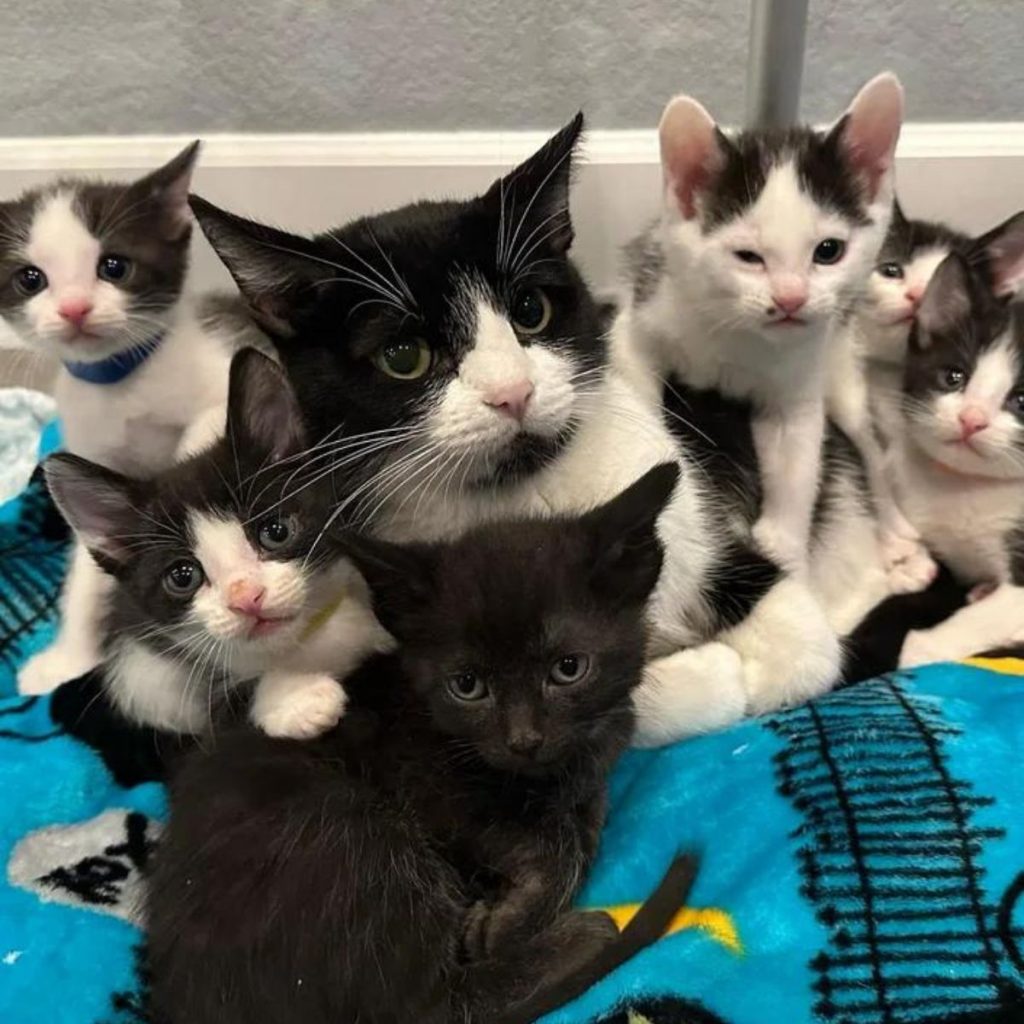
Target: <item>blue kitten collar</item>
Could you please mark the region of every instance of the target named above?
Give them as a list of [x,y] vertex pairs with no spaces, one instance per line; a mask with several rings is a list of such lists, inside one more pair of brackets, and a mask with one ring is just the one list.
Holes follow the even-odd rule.
[[148,359],[164,340],[164,331],[145,342],[96,362],[82,362],[64,361],[63,365],[71,376],[82,381],[99,385],[108,385],[117,383],[123,380]]

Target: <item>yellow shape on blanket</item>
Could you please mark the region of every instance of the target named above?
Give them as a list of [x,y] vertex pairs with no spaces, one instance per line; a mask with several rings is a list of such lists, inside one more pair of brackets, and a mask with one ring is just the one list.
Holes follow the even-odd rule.
[[641,1015],[633,1011],[629,1011],[628,1020],[627,1024],[651,1024],[649,1018],[641,1016]]
[[1003,674],[1024,676],[1024,659],[1012,657],[994,658],[977,657],[965,659],[964,664],[985,669]]
[[[742,954],[743,948],[733,918],[725,911],[714,908],[694,908],[684,907],[679,911],[666,931],[666,935],[694,928],[700,929],[734,953]],[[621,932],[639,910],[640,904],[629,904],[602,908],[612,918]]]

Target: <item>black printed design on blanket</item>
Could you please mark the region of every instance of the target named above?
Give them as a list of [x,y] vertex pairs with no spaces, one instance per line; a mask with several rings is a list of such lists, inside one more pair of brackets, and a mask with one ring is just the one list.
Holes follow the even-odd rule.
[[101,911],[137,923],[141,915],[143,875],[149,858],[155,847],[157,825],[141,813],[122,810],[109,810],[87,822],[43,828],[24,837],[14,848],[8,867],[8,876],[12,884],[35,893],[43,899]]
[[669,996],[652,999],[631,1000],[627,1006],[599,1019],[593,1024],[727,1024],[724,1020],[695,1002]]
[[909,1024],[913,1022],[1024,1021],[1024,998],[1012,960],[1023,922],[985,899],[979,855],[986,843],[1004,839],[1005,830],[977,825],[976,812],[994,802],[951,774],[943,743],[961,732],[942,717],[936,700],[909,695],[895,676],[852,687],[769,721],[769,725],[787,744],[774,760],[779,791],[805,819],[792,835],[798,840],[804,895],[817,907],[817,916],[830,932],[830,944],[810,961],[819,998],[813,1010],[821,1020],[849,1024]]

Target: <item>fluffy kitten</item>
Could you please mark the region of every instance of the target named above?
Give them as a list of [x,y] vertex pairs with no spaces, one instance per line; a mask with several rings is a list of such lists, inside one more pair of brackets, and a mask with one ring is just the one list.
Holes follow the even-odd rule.
[[893,197],[892,165],[902,119],[903,95],[897,78],[887,73],[868,82],[836,125],[824,135],[807,128],[726,136],[696,99],[678,96],[666,108],[659,128],[665,187],[665,215],[640,248],[656,255],[661,265],[656,281],[636,280],[633,291],[633,342],[652,359],[656,373],[676,375],[693,388],[714,388],[729,397],[752,401],[754,410],[753,434],[762,478],[763,504],[753,535],[764,551],[794,569],[806,565],[813,506],[819,483],[830,343],[840,320],[865,282],[886,233]]
[[1024,371],[1024,311],[1010,301],[1024,280],[1024,213],[1020,213],[984,236],[967,253],[953,252],[940,264],[928,286],[909,336],[904,382],[904,425],[893,445],[893,473],[904,509],[928,544],[961,582],[978,587],[975,596],[982,598],[931,631],[911,634],[903,651],[904,664],[959,657],[1024,640]]
[[452,544],[398,546],[355,536],[339,542],[369,581],[376,612],[400,643],[397,656],[370,661],[351,681],[353,705],[335,734],[302,746],[241,734],[221,737],[212,751],[196,753],[172,783],[170,819],[150,887],[149,935],[154,1004],[160,1024],[363,1021],[367,1024],[495,1022],[535,1019],[522,1001],[617,942],[607,917],[569,909],[596,851],[605,812],[607,774],[634,727],[630,695],[642,676],[645,602],[657,579],[663,557],[654,524],[678,477],[677,467],[663,464],[607,504],[579,517],[513,521],[478,528]]
[[[62,363],[54,387],[67,450],[119,472],[147,476],[166,468],[173,460],[186,428],[199,418],[198,436],[208,437],[210,422],[222,426],[232,339],[205,322],[181,295],[187,270],[191,224],[186,195],[200,145],[195,142],[163,167],[128,185],[65,179],[0,205],[0,311],[25,347],[53,356]],[[101,576],[80,547],[75,550],[62,601],[62,630],[54,645],[31,660],[19,675],[22,692],[43,692],[90,669],[99,660],[97,622],[106,593]]]
[[330,492],[312,485],[303,467],[306,445],[300,412],[283,372],[268,358],[249,348],[239,353],[231,365],[226,436],[209,448],[146,481],[124,476],[72,455],[53,455],[44,466],[54,499],[100,567],[114,579],[104,679],[109,695],[130,719],[164,730],[199,732],[206,728],[214,705],[240,682],[258,679],[251,710],[253,720],[271,736],[308,737],[334,726],[344,710],[345,694],[338,682],[368,654],[389,649],[391,641],[370,614],[364,586],[349,564],[329,555],[320,541]]
[[[579,117],[482,195],[464,201],[424,202],[360,221],[310,239],[267,228],[194,199],[196,218],[275,342],[316,436],[338,430],[346,441],[336,460],[324,459],[324,473],[358,467],[368,476],[364,490],[349,492],[338,508],[393,540],[454,536],[476,523],[514,514],[578,511],[608,500],[660,461],[678,460],[682,479],[658,526],[666,546],[666,565],[650,606],[652,664],[636,699],[643,742],[662,742],[821,692],[838,677],[840,650],[833,626],[810,591],[751,548],[749,527],[722,513],[718,483],[688,458],[663,415],[661,387],[628,350],[605,343],[606,323],[568,255],[573,236],[569,204],[572,158],[582,125]],[[852,538],[829,535],[831,550],[842,552],[848,566],[823,563],[823,575],[834,581],[842,600],[862,595],[866,556],[859,519]]]

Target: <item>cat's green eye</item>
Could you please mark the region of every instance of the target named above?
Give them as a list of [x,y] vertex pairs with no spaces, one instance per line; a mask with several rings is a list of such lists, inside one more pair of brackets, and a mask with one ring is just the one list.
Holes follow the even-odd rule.
[[549,681],[553,684],[559,686],[568,686],[579,682],[587,676],[590,670],[590,660],[587,655],[575,653],[563,656],[551,666],[549,673]]
[[458,700],[470,702],[481,700],[487,696],[489,691],[485,683],[473,672],[461,672],[450,677],[447,684],[450,694]]
[[881,276],[891,279],[902,279],[905,275],[902,267],[898,262],[892,261],[887,261],[878,265],[877,271]]
[[35,266],[29,265],[19,268],[13,275],[12,282],[16,291],[27,297],[33,296],[44,290],[48,283],[46,276],[42,270]]
[[551,302],[545,292],[537,286],[519,290],[514,296],[511,307],[511,316],[514,328],[521,334],[531,335],[539,333],[545,329],[550,322],[553,310]]
[[380,371],[394,378],[405,380],[418,379],[427,373],[432,363],[432,350],[424,339],[413,338],[395,340],[384,345],[373,356],[374,363]]
[[272,516],[261,523],[257,532],[258,543],[265,550],[271,552],[283,548],[294,536],[297,531],[297,523],[294,516]]
[[178,598],[189,597],[197,591],[204,581],[205,577],[201,566],[193,559],[180,559],[167,568],[163,578],[164,589],[172,596]]

